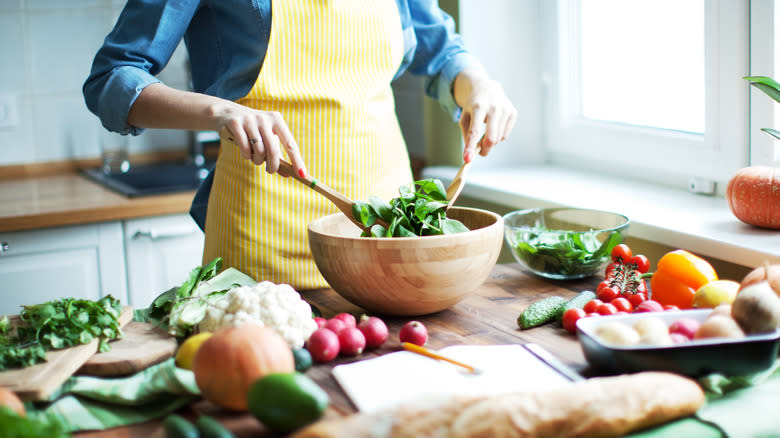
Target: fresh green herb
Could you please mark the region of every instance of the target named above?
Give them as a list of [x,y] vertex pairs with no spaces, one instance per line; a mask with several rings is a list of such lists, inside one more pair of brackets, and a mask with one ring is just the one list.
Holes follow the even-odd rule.
[[51,421],[46,421],[28,416],[24,417],[17,414],[6,406],[0,406],[0,429],[3,437],[26,438],[38,438],[42,437],[53,438],[63,438],[71,436],[63,425],[55,420]]
[[[400,196],[392,199],[389,203],[376,196],[370,196],[367,202],[357,200],[353,206],[353,216],[361,222],[366,228],[363,233],[362,237],[408,237],[459,233],[469,231],[467,227],[457,220],[446,217],[446,208],[448,204],[446,197],[446,190],[439,179],[425,179],[414,182],[411,186],[400,186],[399,191]],[[377,219],[382,219],[388,226],[377,224]]]
[[109,295],[96,301],[84,299],[66,298],[30,306],[24,306],[20,316],[21,323],[12,328],[7,317],[0,321],[0,370],[30,366],[46,360],[45,355],[46,351],[90,343],[95,339],[99,339],[98,350],[102,352],[110,350],[108,341],[123,336],[118,320],[122,308],[120,302],[115,298]]
[[604,263],[609,261],[611,249],[622,241],[622,235],[614,231],[603,243],[598,239],[596,230],[592,233],[551,231],[543,227],[533,227],[516,233],[512,250],[517,257],[525,262],[528,267],[536,271],[572,276],[581,275],[590,275]]

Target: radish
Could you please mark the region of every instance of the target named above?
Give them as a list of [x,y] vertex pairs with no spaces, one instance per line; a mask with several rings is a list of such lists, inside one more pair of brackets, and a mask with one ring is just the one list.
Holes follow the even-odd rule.
[[338,319],[344,322],[347,328],[348,327],[356,327],[357,323],[356,319],[352,314],[348,313],[340,313],[336,315],[331,319]]
[[347,356],[354,356],[360,354],[366,346],[366,339],[363,333],[355,327],[347,327],[339,332],[338,339],[340,346],[340,354]]
[[342,330],[347,327],[346,323],[340,319],[332,318],[328,319],[324,326],[326,328],[333,332],[333,333],[338,334]]
[[389,332],[385,323],[379,318],[374,316],[362,315],[359,323],[357,327],[363,334],[365,336],[367,348],[377,348],[384,344],[389,336]]
[[318,328],[320,328],[324,327],[327,321],[327,319],[322,317],[315,317],[313,318]]
[[306,348],[310,353],[314,360],[321,363],[330,362],[338,356],[341,348],[338,336],[333,332],[326,328],[319,328],[312,333],[306,344]]
[[669,329],[669,334],[679,334],[685,336],[689,340],[693,339],[696,332],[700,327],[700,323],[698,320],[691,318],[681,318],[671,323]]
[[400,342],[407,342],[421,346],[427,342],[428,334],[426,327],[420,321],[410,321],[403,325],[399,333]]

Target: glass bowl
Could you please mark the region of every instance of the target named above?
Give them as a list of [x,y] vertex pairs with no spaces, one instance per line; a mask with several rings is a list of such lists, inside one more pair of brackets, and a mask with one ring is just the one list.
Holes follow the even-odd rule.
[[588,209],[562,207],[564,208],[542,208],[513,211],[503,216],[505,239],[515,258],[526,271],[545,278],[560,280],[578,279],[588,277],[603,271],[611,260],[611,252],[614,246],[622,242],[630,223],[626,216],[612,212]]

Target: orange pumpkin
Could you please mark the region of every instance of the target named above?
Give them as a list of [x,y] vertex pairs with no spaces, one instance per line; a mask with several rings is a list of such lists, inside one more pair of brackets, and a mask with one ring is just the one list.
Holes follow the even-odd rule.
[[192,367],[197,385],[203,397],[221,407],[237,411],[248,411],[247,396],[251,385],[262,376],[274,372],[294,372],[294,362],[292,351],[281,335],[272,329],[255,324],[245,324],[240,326],[223,328],[213,333],[198,349],[194,357]]
[[22,402],[15,393],[5,388],[0,387],[0,406],[8,407],[19,415],[22,416],[26,416],[26,411],[24,406]]
[[776,229],[780,229],[780,167],[750,166],[739,170],[729,181],[726,190],[726,199],[733,214],[741,221],[755,226]]

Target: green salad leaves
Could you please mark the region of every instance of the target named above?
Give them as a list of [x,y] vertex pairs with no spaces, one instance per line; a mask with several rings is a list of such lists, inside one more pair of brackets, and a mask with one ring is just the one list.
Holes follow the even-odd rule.
[[0,370],[30,366],[46,360],[45,353],[50,350],[60,349],[88,343],[99,338],[99,352],[110,351],[109,340],[120,338],[122,334],[118,319],[122,309],[120,302],[110,294],[96,301],[85,299],[67,298],[24,307],[20,314],[20,324],[12,324],[7,316],[0,319]]
[[612,233],[603,243],[597,238],[597,232],[553,232],[543,227],[534,227],[517,233],[523,233],[515,237],[512,249],[516,256],[525,262],[528,267],[537,271],[571,276],[580,275],[589,275],[610,258],[610,253],[613,247],[622,242],[622,235],[617,232]]
[[[399,191],[400,196],[392,199],[389,203],[376,196],[369,196],[368,202],[356,201],[353,207],[353,216],[361,222],[366,228],[362,235],[364,237],[409,237],[446,234],[451,234],[470,231],[459,221],[446,217],[446,208],[448,204],[446,197],[446,190],[439,179],[424,179],[416,181],[409,186],[400,186]],[[377,223],[377,219],[383,220],[388,226]]]

